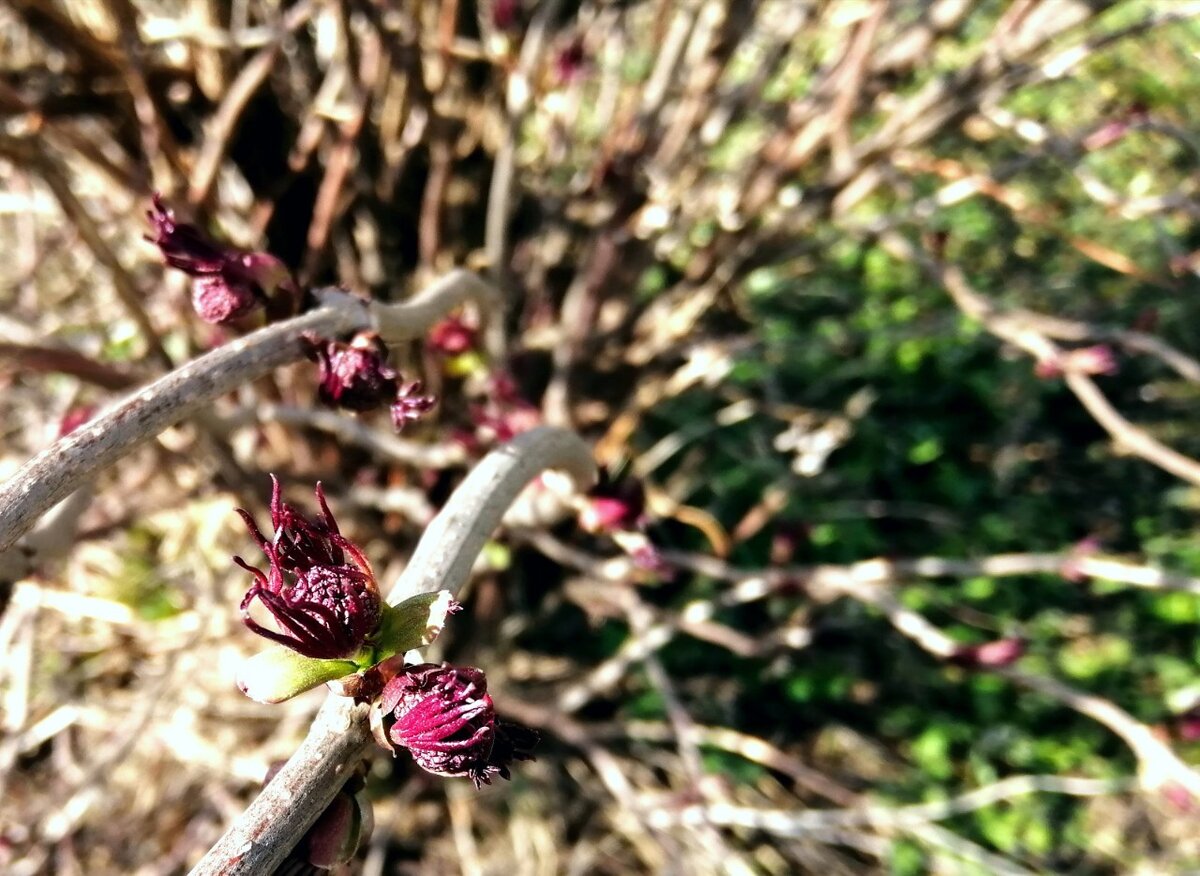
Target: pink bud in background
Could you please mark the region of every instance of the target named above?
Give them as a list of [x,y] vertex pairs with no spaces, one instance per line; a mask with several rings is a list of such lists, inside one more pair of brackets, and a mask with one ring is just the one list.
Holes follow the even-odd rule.
[[519,23],[522,10],[520,0],[494,0],[491,4],[491,17],[493,26],[498,30],[504,31],[514,29]]
[[1121,117],[1108,121],[1081,141],[1082,148],[1086,151],[1092,151],[1104,148],[1117,142],[1136,126],[1147,123],[1149,117],[1147,108],[1141,104],[1132,104]]
[[559,84],[568,84],[584,74],[587,64],[587,58],[582,37],[576,36],[556,53],[552,64]]
[[1196,802],[1194,797],[1186,788],[1177,784],[1171,783],[1163,786],[1161,790],[1164,798],[1177,810],[1182,813],[1187,814],[1194,811]]
[[1068,355],[1069,367],[1087,374],[1096,376],[1115,374],[1118,370],[1118,364],[1114,351],[1109,345],[1099,344],[1071,351]]
[[69,409],[63,416],[59,425],[58,434],[59,438],[66,436],[91,420],[97,410],[93,405],[83,405]]
[[646,497],[644,488],[640,481],[627,477],[615,482],[606,470],[602,469],[599,482],[589,491],[583,507],[579,513],[580,526],[586,531],[593,534],[623,530],[634,530],[640,528],[645,522]]
[[458,355],[476,346],[478,331],[476,327],[470,324],[461,316],[455,315],[442,320],[437,323],[431,328],[427,337],[427,343],[430,349],[447,356]]
[[1010,637],[975,645],[967,645],[961,646],[947,658],[950,663],[968,668],[980,669],[999,668],[1010,665],[1022,657],[1026,650],[1026,641],[1018,637]]
[[1061,569],[1063,578],[1074,583],[1080,583],[1087,580],[1089,576],[1081,568],[1080,561],[1099,552],[1101,545],[1099,539],[1094,536],[1089,536],[1076,543],[1063,563]]

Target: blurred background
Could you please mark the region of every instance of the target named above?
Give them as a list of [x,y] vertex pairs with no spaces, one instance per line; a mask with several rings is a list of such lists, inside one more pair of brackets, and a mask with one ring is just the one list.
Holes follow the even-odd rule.
[[427,656],[485,668],[502,715],[540,730],[539,759],[482,792],[378,755],[366,776],[376,830],[343,874],[1185,873],[1200,867],[1200,647],[1199,442],[1200,266],[1200,4],[1178,0],[231,0],[0,0],[0,474],[5,476],[100,404],[233,336],[192,314],[187,276],[166,270],[145,236],[152,193],[223,241],[279,255],[307,286],[336,284],[381,301],[401,300],[456,266],[472,267],[503,291],[500,314],[465,307],[393,358],[440,399],[437,411],[396,438],[386,416],[358,418],[318,406],[309,362],[241,388],[197,421],[170,430],[98,478],[92,501],[51,562],[0,592],[0,869],[9,874],[183,874],[255,795],[269,766],[295,750],[325,693],[264,707],[240,695],[232,674],[259,645],[236,611],[249,577],[229,560],[253,550],[234,508],[265,516],[270,471],[309,509],[316,480],[385,583],[395,579],[424,527],[476,459],[510,436],[541,422],[577,429],[609,473],[610,489],[565,504],[536,486],[487,547],[449,630]]

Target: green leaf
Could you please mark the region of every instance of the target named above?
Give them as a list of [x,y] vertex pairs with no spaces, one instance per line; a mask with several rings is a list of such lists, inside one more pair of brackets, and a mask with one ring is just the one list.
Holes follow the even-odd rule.
[[273,646],[245,661],[239,669],[237,683],[242,692],[259,702],[270,703],[282,702],[321,684],[339,679],[375,665],[395,655],[430,644],[440,634],[447,616],[456,605],[449,591],[444,590],[415,596],[395,606],[384,606],[379,630],[374,646],[349,659],[324,660],[305,657],[282,645]]
[[237,675],[237,686],[250,698],[263,703],[279,703],[298,695],[319,685],[355,673],[359,667],[355,662],[348,660],[323,660],[306,657],[282,645],[274,645],[267,649],[249,658],[240,666]]

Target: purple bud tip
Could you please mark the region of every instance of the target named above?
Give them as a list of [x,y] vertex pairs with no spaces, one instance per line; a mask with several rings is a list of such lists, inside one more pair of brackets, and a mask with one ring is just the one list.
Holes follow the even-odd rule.
[[435,775],[471,778],[477,787],[490,783],[493,776],[510,779],[509,765],[515,760],[533,760],[532,750],[538,740],[536,732],[523,727],[498,721],[483,671],[476,668],[429,664],[421,664],[407,668],[388,683],[379,701],[382,718],[382,730],[386,742],[409,750],[418,766]]
[[153,231],[153,235],[147,235],[145,239],[158,246],[166,263],[193,276],[209,275],[219,272],[228,254],[228,250],[211,239],[194,224],[177,222],[174,211],[165,206],[161,195],[156,193],[152,199],[152,209],[146,212]]
[[355,336],[349,344],[307,336],[305,342],[310,357],[319,364],[318,395],[325,404],[359,412],[374,410],[391,400],[398,391],[398,374],[387,365],[387,346],[375,333],[363,332]]
[[[273,487],[271,514],[274,536],[268,541],[247,511],[238,511],[269,563],[266,573],[235,556],[233,561],[254,576],[255,582],[240,603],[244,622],[252,631],[308,657],[319,659],[347,658],[355,655],[378,629],[383,611],[378,587],[368,562],[360,550],[340,533],[318,483],[316,493],[322,516],[313,520],[282,500],[280,484],[272,475]],[[267,629],[252,618],[248,610],[256,599],[273,617],[278,630]]]
[[396,394],[396,398],[390,409],[396,431],[401,431],[408,422],[417,421],[436,406],[437,400],[434,396],[422,394],[423,386],[420,381],[414,381],[400,387]]

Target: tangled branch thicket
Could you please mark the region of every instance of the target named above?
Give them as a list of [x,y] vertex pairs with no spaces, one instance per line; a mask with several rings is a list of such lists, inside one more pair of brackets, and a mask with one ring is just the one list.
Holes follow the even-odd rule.
[[[256,644],[237,614],[248,581],[229,558],[249,549],[234,508],[262,511],[269,471],[299,495],[321,480],[342,528],[375,559],[380,582],[458,587],[463,608],[420,659],[486,667],[498,710],[541,733],[538,759],[481,792],[380,754],[361,769],[376,828],[344,872],[471,873],[1166,873],[1200,867],[1194,818],[1200,809],[1200,555],[1193,534],[1200,466],[1197,436],[1200,111],[1200,4],[1178,0],[599,0],[295,0],[0,0],[0,519],[0,869],[13,874],[223,872],[255,812],[281,824],[271,860],[307,828],[259,791],[270,766],[300,752],[283,776],[305,788],[337,748],[356,769],[367,740],[350,700],[313,692],[271,707],[246,700],[232,680]],[[274,254],[309,298],[301,316],[259,330],[198,321],[186,275],[165,269],[145,217],[156,192],[181,218],[242,252]],[[422,380],[438,406],[362,416],[322,406],[302,341],[313,330],[331,343],[376,330],[397,372]],[[579,434],[605,472],[590,492],[540,475],[507,511],[491,487],[538,472]]]

